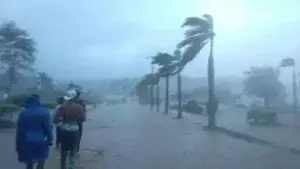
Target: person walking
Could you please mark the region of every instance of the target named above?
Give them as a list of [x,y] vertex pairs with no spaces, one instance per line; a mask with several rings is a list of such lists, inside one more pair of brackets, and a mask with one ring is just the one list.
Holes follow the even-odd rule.
[[33,169],[37,162],[36,169],[44,169],[45,161],[49,155],[49,146],[52,146],[53,137],[52,130],[51,116],[49,111],[45,108],[41,106],[39,96],[37,95],[30,95],[26,100],[24,106],[19,115],[17,123],[16,142],[16,149],[18,156],[19,162],[26,164],[26,169]]
[[[60,126],[62,123],[62,119],[60,119],[60,121],[54,123],[56,127],[55,129],[56,131],[56,144],[55,144],[57,149],[59,149],[60,145],[59,137],[60,131]],[[64,103],[64,99],[63,97],[59,97],[57,100],[57,105],[53,113],[53,119],[54,121],[54,117],[56,113],[60,106]]]
[[66,161],[68,154],[69,156],[69,164],[68,169],[74,169],[75,167],[76,155],[76,151],[78,138],[79,128],[78,121],[85,121],[86,117],[84,109],[80,104],[76,103],[76,99],[77,93],[75,90],[72,90],[68,91],[68,96],[64,96],[65,103],[61,106],[58,109],[54,117],[54,122],[58,122],[62,120],[62,124],[60,125],[60,129],[59,140],[61,145],[60,162],[61,169],[67,169],[67,166]]
[[[76,153],[79,157],[80,153],[80,148],[81,140],[83,132],[83,122],[85,122],[81,119],[79,119],[78,122],[79,129],[78,134],[76,149]],[[83,108],[86,115],[86,106],[84,102],[80,97],[81,93],[79,90],[76,90],[76,98],[75,96],[76,103],[80,104]]]

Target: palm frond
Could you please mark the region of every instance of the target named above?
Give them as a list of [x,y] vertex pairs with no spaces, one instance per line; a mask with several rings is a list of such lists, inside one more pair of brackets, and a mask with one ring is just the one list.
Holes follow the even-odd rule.
[[208,29],[206,30],[210,29],[210,25],[209,25],[208,21],[203,18],[195,17],[187,17],[184,22],[181,26],[182,27],[188,26],[193,27],[200,27],[204,29]]
[[207,32],[207,30],[201,27],[194,27],[196,28],[191,28],[186,31],[185,33],[185,37],[189,37],[194,36],[198,34],[201,34]]
[[282,62],[280,62],[278,67],[286,67],[295,66],[295,60],[292,58],[285,58],[280,61]]
[[199,44],[200,43],[195,43],[195,45],[190,45],[192,46],[187,47],[182,55],[182,59],[180,61],[180,65],[185,65],[189,62],[193,60],[201,50],[207,43],[209,41],[205,41],[203,42]]
[[177,64],[175,63],[171,63],[173,64],[163,66],[159,68],[157,74],[159,77],[163,77],[170,76],[172,73],[173,72],[176,70],[177,66]]
[[177,48],[174,52],[174,57],[178,59],[176,60],[180,60],[182,56],[181,53],[180,49]]
[[213,26],[213,17],[209,14],[205,14],[201,16],[207,21],[209,25]]
[[177,46],[177,48],[181,48],[189,45],[195,44],[197,44],[195,43],[200,44],[206,41],[213,36],[214,36],[214,33],[212,32],[207,32],[209,33],[205,33],[189,37],[180,42]]
[[161,52],[159,53],[155,56],[152,58],[152,60],[151,64],[156,64],[160,66],[168,65],[169,64],[178,59],[175,58],[175,57],[167,53],[163,53]]

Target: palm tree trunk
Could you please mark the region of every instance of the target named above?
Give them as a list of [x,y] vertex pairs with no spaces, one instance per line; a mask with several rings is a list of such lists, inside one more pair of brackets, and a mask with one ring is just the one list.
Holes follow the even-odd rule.
[[154,105],[154,92],[153,87],[155,86],[151,85],[150,88],[150,108],[152,112]]
[[208,60],[208,75],[207,73],[208,79],[208,102],[207,106],[208,120],[208,128],[214,128],[216,127],[215,120],[215,115],[217,111],[218,107],[218,103],[216,98],[215,95],[215,83],[214,64],[213,52],[214,44],[214,37],[211,38],[210,49],[210,54]]
[[177,92],[178,96],[177,94],[178,100],[178,111],[177,118],[182,118],[182,80],[180,72],[177,76]]
[[293,78],[292,76],[293,80],[293,103],[294,109],[296,112],[298,105],[297,89],[296,78],[296,73],[295,66],[293,66]]
[[160,102],[160,97],[159,84],[157,84],[156,91],[156,111],[159,112]]
[[169,106],[169,76],[166,76],[166,83],[165,98],[165,109],[164,113],[167,114],[168,114]]

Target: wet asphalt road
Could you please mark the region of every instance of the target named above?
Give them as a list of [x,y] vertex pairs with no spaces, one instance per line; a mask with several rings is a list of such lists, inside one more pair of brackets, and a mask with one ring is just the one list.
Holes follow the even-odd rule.
[[[165,116],[160,113],[150,112],[147,108],[139,106],[133,103],[129,104],[110,106],[100,106],[95,110],[89,112],[89,121],[86,122],[82,146],[82,165],[89,169],[98,169],[102,168],[117,169],[197,169],[259,169],[299,169],[300,163],[299,156],[279,149],[253,144],[217,133],[204,131],[201,126],[205,123],[201,116],[185,118],[181,120],[173,120],[174,115]],[[22,169],[23,166],[17,164],[14,150],[14,135],[13,130],[0,131],[1,144],[0,142],[0,162],[5,169]]]

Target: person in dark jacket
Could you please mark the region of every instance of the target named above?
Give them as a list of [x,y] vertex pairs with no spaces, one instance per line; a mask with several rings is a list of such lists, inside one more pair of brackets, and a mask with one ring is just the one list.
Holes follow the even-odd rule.
[[45,160],[49,157],[49,148],[52,144],[53,139],[51,117],[50,113],[48,110],[41,106],[38,95],[30,95],[26,100],[23,108],[20,113],[17,123],[16,144],[16,150],[18,155],[18,159],[20,163],[25,163],[27,169],[33,169],[35,163],[37,163],[37,169],[44,169]]

